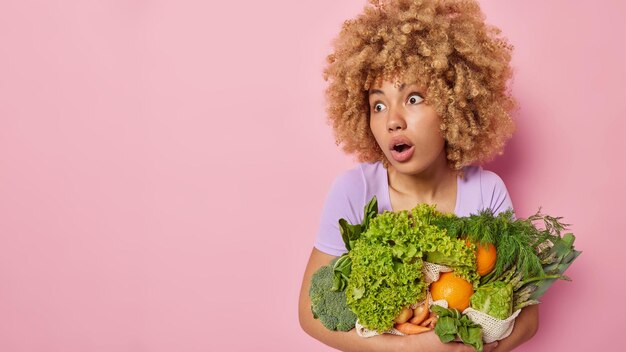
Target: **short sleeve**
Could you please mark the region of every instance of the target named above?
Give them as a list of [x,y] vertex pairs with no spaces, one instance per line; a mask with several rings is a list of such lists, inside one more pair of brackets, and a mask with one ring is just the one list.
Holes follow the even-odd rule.
[[365,195],[364,191],[365,187],[362,174],[358,169],[354,169],[347,172],[336,178],[333,183],[328,194],[322,211],[320,223],[314,246],[319,250],[325,253],[335,256],[340,256],[347,251],[341,236],[338,223],[339,219],[343,218],[352,224],[361,223]]
[[513,205],[506,187],[502,179],[494,172],[483,170],[481,177],[481,184],[483,203],[485,207],[491,209],[495,215],[496,214],[503,212],[509,209],[513,209]]

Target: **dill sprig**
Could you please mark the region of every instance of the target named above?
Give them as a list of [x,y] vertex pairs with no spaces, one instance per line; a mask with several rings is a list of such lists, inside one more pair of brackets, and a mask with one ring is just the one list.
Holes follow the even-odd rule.
[[469,239],[474,242],[477,242],[483,245],[489,243],[493,244],[497,247],[500,241],[499,234],[501,228],[505,227],[509,222],[513,221],[513,211],[511,210],[501,213],[496,218],[490,209],[486,209],[475,215],[471,215],[466,218],[466,234]]
[[543,222],[543,229],[542,231],[546,233],[555,237],[561,237],[561,233],[569,228],[570,224],[566,224],[561,222],[562,217],[554,217],[541,213],[541,209],[540,207],[536,214],[530,216],[527,220],[532,223],[539,222]]
[[[544,243],[551,243],[560,238],[560,234],[568,225],[561,223],[561,218],[542,214],[540,208],[537,213],[525,219],[514,219],[513,211],[511,210],[499,214],[493,218],[492,232],[495,236],[493,243],[498,251],[494,273],[496,277],[502,273],[511,265],[515,265],[522,277],[540,277],[545,275],[541,257],[537,253],[538,247]],[[479,214],[487,219],[490,215],[489,210]],[[485,235],[481,237],[486,240],[490,240]],[[541,227],[535,224],[540,223]]]
[[554,255],[550,250],[542,251],[542,247],[550,246],[560,241],[561,234],[569,225],[561,222],[562,218],[541,214],[541,207],[535,214],[525,219],[516,219],[512,208],[496,215],[488,208],[480,212],[466,217],[458,217],[454,215],[442,215],[431,220],[432,224],[446,230],[447,235],[453,238],[465,238],[474,243],[479,243],[483,245],[490,243],[496,247],[497,253],[494,271],[480,279],[482,284],[497,280],[506,272],[513,268],[522,277],[543,277],[551,273],[544,272],[545,264],[553,260]]
[[[454,238],[460,238],[464,237],[475,243],[485,244],[490,243],[496,247],[498,252],[495,267],[491,274],[483,278],[482,282],[489,282],[500,276],[508,269],[514,266],[523,277],[534,277],[544,275],[541,256],[536,253],[539,245],[548,241],[553,242],[568,225],[562,223],[560,217],[552,217],[541,213],[541,209],[535,214],[525,219],[516,219],[513,210],[508,210],[495,215],[489,208],[478,213],[466,217],[442,216],[435,220],[435,225],[446,229],[448,235]],[[535,226],[539,223],[544,226]]]
[[462,217],[458,217],[453,214],[440,214],[440,216],[431,219],[431,224],[446,230],[447,235],[452,238],[459,238],[465,236],[467,224],[466,218]]

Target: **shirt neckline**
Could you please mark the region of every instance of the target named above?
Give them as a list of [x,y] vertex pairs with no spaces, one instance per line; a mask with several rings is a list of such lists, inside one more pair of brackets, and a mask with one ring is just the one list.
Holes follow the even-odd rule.
[[[383,187],[385,195],[385,199],[387,207],[390,211],[394,211],[391,205],[390,195],[389,180],[388,170],[386,168],[382,167],[384,171],[384,187]],[[457,183],[456,198],[455,203],[454,214],[457,215],[459,211],[461,196],[461,186],[462,184],[460,175],[456,177]]]

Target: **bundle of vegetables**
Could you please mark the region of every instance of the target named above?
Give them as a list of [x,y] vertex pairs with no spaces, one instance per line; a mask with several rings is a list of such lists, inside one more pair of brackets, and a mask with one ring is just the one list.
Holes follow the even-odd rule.
[[[540,211],[526,219],[515,219],[512,210],[495,215],[489,209],[468,217],[439,217],[436,221],[439,227],[446,228],[448,236],[459,238],[465,238],[480,245],[494,245],[495,267],[480,278],[478,294],[493,298],[497,291],[512,291],[511,312],[529,305],[540,303],[538,299],[543,295],[556,279],[571,280],[563,274],[581,252],[574,249],[573,245],[575,238],[572,233],[561,234],[568,225],[561,222],[562,218],[545,215]],[[474,298],[476,305],[479,298]],[[503,298],[495,301],[504,302]],[[490,294],[483,293],[490,290]]]
[[[518,309],[534,304],[556,279],[568,279],[563,273],[580,253],[573,248],[574,237],[571,233],[560,236],[566,225],[557,218],[538,213],[526,219],[515,219],[512,210],[495,215],[488,210],[468,217],[458,217],[437,212],[433,206],[420,205],[409,211],[378,213],[375,197],[365,207],[363,223],[350,224],[342,218],[339,222],[341,233],[348,252],[318,271],[326,278],[325,290],[342,295],[346,305],[334,307],[336,318],[348,310],[354,313],[361,326],[381,333],[393,328],[405,334],[418,333],[434,329],[444,343],[457,338],[481,352],[483,341],[482,326],[471,320],[470,310],[499,320],[514,320]],[[427,283],[422,270],[426,262],[444,265],[453,272],[441,275],[435,283]],[[433,300],[445,300],[448,307],[429,306],[427,296],[429,291]],[[353,328],[353,324],[343,324],[341,330]],[[337,324],[323,324],[331,329],[337,329]],[[328,273],[332,266],[332,286]],[[316,291],[311,288],[312,303]],[[313,306],[314,315],[320,315]],[[540,221],[543,226],[535,226]]]

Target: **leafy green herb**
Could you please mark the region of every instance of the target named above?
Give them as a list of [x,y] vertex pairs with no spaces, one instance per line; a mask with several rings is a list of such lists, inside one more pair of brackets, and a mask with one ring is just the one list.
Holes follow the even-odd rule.
[[351,225],[346,220],[342,218],[339,222],[340,233],[341,235],[347,250],[350,251],[354,242],[359,238],[363,228],[361,224]]
[[482,327],[479,325],[474,323],[470,320],[468,316],[463,315],[459,321],[458,334],[461,340],[464,343],[473,347],[474,347],[475,351],[483,351],[483,340]]
[[350,257],[346,255],[341,255],[335,263],[333,267],[333,282],[332,291],[344,291],[347,285],[348,280],[350,276],[352,264],[352,261]]
[[[358,240],[362,233],[368,229],[370,221],[378,215],[378,209],[377,198],[374,196],[364,208],[364,216],[362,224],[351,225],[343,218],[339,220],[339,224],[340,232],[346,248],[348,252],[352,249],[354,243]],[[335,291],[344,291],[347,285],[348,280],[350,276],[352,264],[352,259],[346,253],[341,256],[334,266],[334,276],[332,290]]]
[[482,329],[480,325],[474,323],[465,315],[461,315],[457,309],[448,309],[435,305],[431,306],[431,310],[438,315],[438,320],[435,328],[435,332],[443,343],[447,343],[455,340],[457,336],[460,338],[463,343],[474,347],[475,351],[483,351]]
[[436,324],[435,329],[436,334],[440,337],[441,342],[446,343],[453,341],[456,337],[458,332],[457,320],[452,317],[446,316],[444,317],[440,317]]
[[[471,242],[484,244],[489,243],[494,244],[498,251],[495,267],[491,275],[482,279],[481,283],[491,282],[494,278],[499,276],[514,264],[518,269],[525,277],[537,277],[543,274],[542,264],[536,253],[536,247],[541,243],[559,238],[558,233],[565,226],[560,222],[560,218],[551,217],[538,212],[527,219],[515,219],[513,210],[509,209],[496,215],[488,208],[478,213],[466,217],[444,216],[435,219],[433,223],[438,226],[446,229],[448,236],[455,238],[468,238]],[[543,221],[545,226],[542,230],[533,224],[538,221]]]

